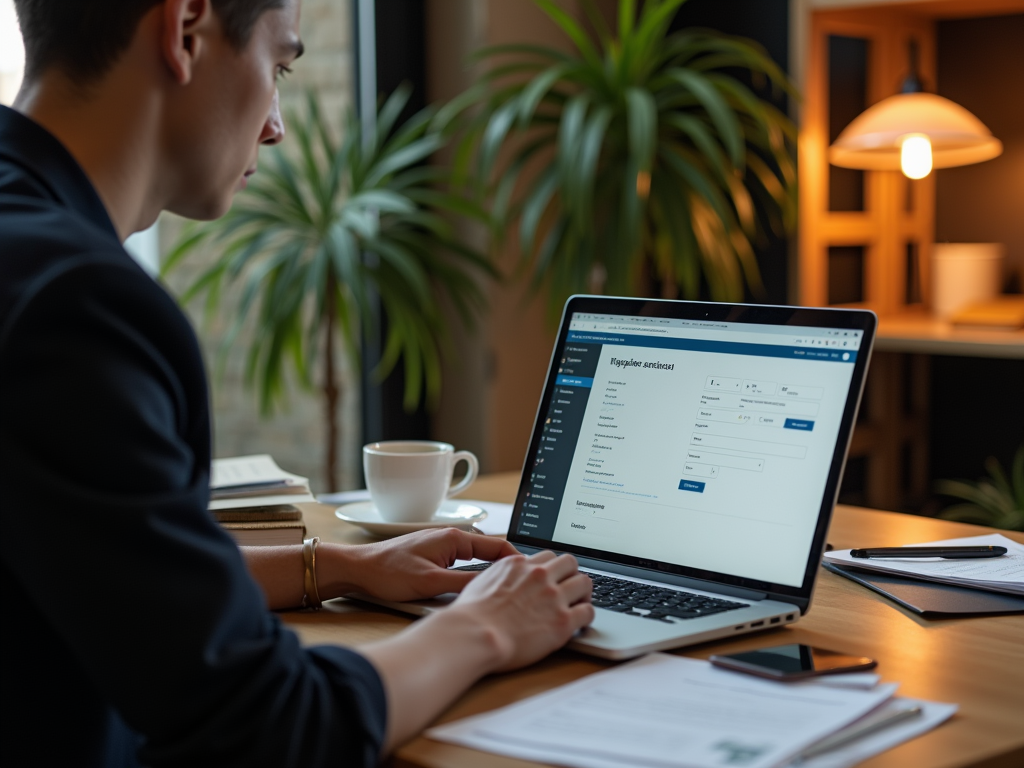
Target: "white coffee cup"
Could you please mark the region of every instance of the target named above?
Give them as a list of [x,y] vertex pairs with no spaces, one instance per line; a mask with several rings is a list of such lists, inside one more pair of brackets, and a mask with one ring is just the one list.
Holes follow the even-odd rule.
[[[464,491],[475,481],[479,470],[477,457],[469,451],[455,451],[451,444],[428,441],[388,441],[368,444],[363,449],[364,473],[371,498],[382,519],[391,522],[419,522],[429,520],[438,509],[443,501]],[[456,485],[451,485],[455,466],[462,459],[468,463],[467,475]]]

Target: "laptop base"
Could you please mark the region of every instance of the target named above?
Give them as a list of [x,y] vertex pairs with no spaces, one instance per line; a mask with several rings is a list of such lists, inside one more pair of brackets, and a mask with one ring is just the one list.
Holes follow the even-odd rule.
[[[694,645],[712,640],[755,632],[794,623],[800,616],[800,610],[794,605],[774,600],[749,601],[746,607],[696,618],[651,620],[635,614],[619,613],[596,607],[594,623],[579,632],[566,646],[570,649],[608,660],[625,660],[653,652]],[[445,608],[457,598],[457,594],[449,593],[430,599],[407,602],[398,602],[378,599],[364,594],[351,594],[346,597],[413,615],[423,616]],[[714,597],[723,597],[713,592],[698,590],[678,590],[683,593]],[[618,574],[605,573],[594,569],[585,569],[589,572],[623,578]]]

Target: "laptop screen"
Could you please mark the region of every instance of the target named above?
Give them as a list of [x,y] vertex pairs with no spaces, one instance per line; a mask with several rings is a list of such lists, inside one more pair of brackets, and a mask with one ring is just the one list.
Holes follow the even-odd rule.
[[549,387],[513,521],[513,537],[546,541],[570,550],[612,553],[638,560],[800,588],[805,573],[865,331],[849,327],[826,327],[570,312],[564,320]]

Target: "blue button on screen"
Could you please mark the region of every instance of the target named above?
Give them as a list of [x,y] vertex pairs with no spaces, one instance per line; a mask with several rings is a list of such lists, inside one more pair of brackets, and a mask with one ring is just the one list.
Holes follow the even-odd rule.
[[787,418],[784,423],[784,428],[807,431],[812,431],[814,426],[814,421],[798,419]]
[[563,386],[572,386],[588,388],[592,388],[594,379],[591,377],[580,377],[563,375],[559,375],[556,380],[556,385]]
[[679,484],[679,490],[688,491],[699,493],[703,493],[706,485],[706,483],[702,482],[686,480],[681,480]]

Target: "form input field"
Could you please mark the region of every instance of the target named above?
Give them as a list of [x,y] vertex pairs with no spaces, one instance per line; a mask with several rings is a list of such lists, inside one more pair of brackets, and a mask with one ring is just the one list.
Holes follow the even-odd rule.
[[691,445],[713,448],[723,448],[762,454],[801,459],[806,457],[806,446],[746,439],[707,434],[693,433],[691,437]]
[[715,409],[709,408],[698,408],[696,419],[704,421],[715,421],[736,424],[756,423],[756,414],[744,411],[738,410]]
[[796,385],[782,385],[778,391],[779,395],[787,397],[800,398],[806,398],[820,400],[823,395],[824,389],[820,387],[815,387]]
[[691,476],[714,478],[718,476],[719,471],[719,467],[711,465],[688,461],[684,463],[683,474]]
[[783,413],[790,416],[818,416],[819,403],[795,400],[790,401],[777,397],[770,397],[752,396],[728,393],[705,393],[701,395],[701,406],[709,408],[722,408],[773,413]]
[[737,392],[741,391],[742,382],[740,379],[715,376],[709,376],[706,380],[705,389],[716,391],[728,391]]
[[713,464],[719,467],[725,467],[758,472],[763,471],[765,459],[712,452],[690,447],[687,451],[687,464],[693,462]]
[[759,413],[751,411],[707,408],[699,408],[696,415],[696,419],[702,421],[713,421],[734,424],[751,424],[759,426],[782,428],[787,419],[785,415]]
[[751,394],[774,395],[777,389],[777,383],[760,380],[750,380],[748,379],[743,381],[742,392],[746,394]]

